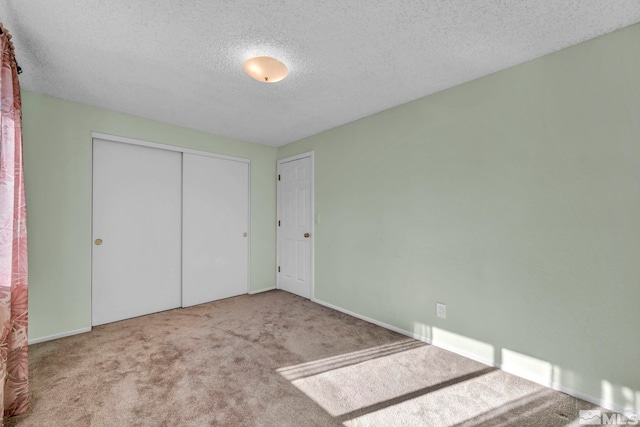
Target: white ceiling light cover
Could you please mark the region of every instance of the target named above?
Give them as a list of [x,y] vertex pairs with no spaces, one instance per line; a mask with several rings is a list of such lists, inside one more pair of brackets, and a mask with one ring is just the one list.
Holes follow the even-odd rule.
[[284,79],[288,73],[288,69],[284,63],[272,57],[266,56],[258,56],[248,59],[244,64],[244,69],[247,74],[256,80],[268,83],[275,83]]

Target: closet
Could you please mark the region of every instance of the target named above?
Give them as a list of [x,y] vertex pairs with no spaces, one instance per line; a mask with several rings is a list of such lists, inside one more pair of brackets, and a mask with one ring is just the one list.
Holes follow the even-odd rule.
[[122,138],[101,136],[93,138],[92,326],[175,308],[190,306],[246,293],[248,289],[249,223],[249,160],[217,155]]

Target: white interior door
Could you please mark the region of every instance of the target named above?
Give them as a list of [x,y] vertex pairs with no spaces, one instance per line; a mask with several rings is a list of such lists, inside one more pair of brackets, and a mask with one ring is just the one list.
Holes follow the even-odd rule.
[[249,164],[244,162],[184,153],[183,158],[183,260],[182,303],[184,307],[247,293],[248,289],[249,201]]
[[181,274],[181,153],[134,145],[93,139],[93,230],[92,263],[92,324],[97,325],[178,307],[181,302],[180,288]]
[[278,288],[288,291],[307,298],[311,298],[312,280],[313,234],[313,212],[312,157],[308,156],[289,161],[285,160],[280,161],[278,165],[279,180],[278,187]]

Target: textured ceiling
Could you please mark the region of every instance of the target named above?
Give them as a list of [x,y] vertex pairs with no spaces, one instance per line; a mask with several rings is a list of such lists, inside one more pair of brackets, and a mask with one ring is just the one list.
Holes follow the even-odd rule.
[[[17,58],[24,71],[20,78],[23,89],[253,142],[278,146],[532,59],[640,21],[640,0],[335,0],[219,0],[215,1],[157,0],[0,0],[0,20],[13,34]],[[290,69],[289,77],[280,83],[260,83],[243,74],[243,60],[255,55],[272,55],[284,61]]]

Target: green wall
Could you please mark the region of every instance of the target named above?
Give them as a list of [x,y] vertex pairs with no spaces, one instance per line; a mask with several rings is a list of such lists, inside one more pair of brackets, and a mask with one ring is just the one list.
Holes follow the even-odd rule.
[[250,288],[256,290],[273,287],[275,283],[275,175],[276,149],[192,130],[28,92],[23,92],[23,125],[24,155],[28,218],[30,341],[91,327],[91,289],[91,131],[99,132],[251,159],[251,243]]
[[[640,123],[640,24],[279,148],[278,159],[315,150],[315,299],[421,336],[447,348],[502,366],[509,371],[640,411]],[[435,302],[447,303],[447,320],[435,318]]]

